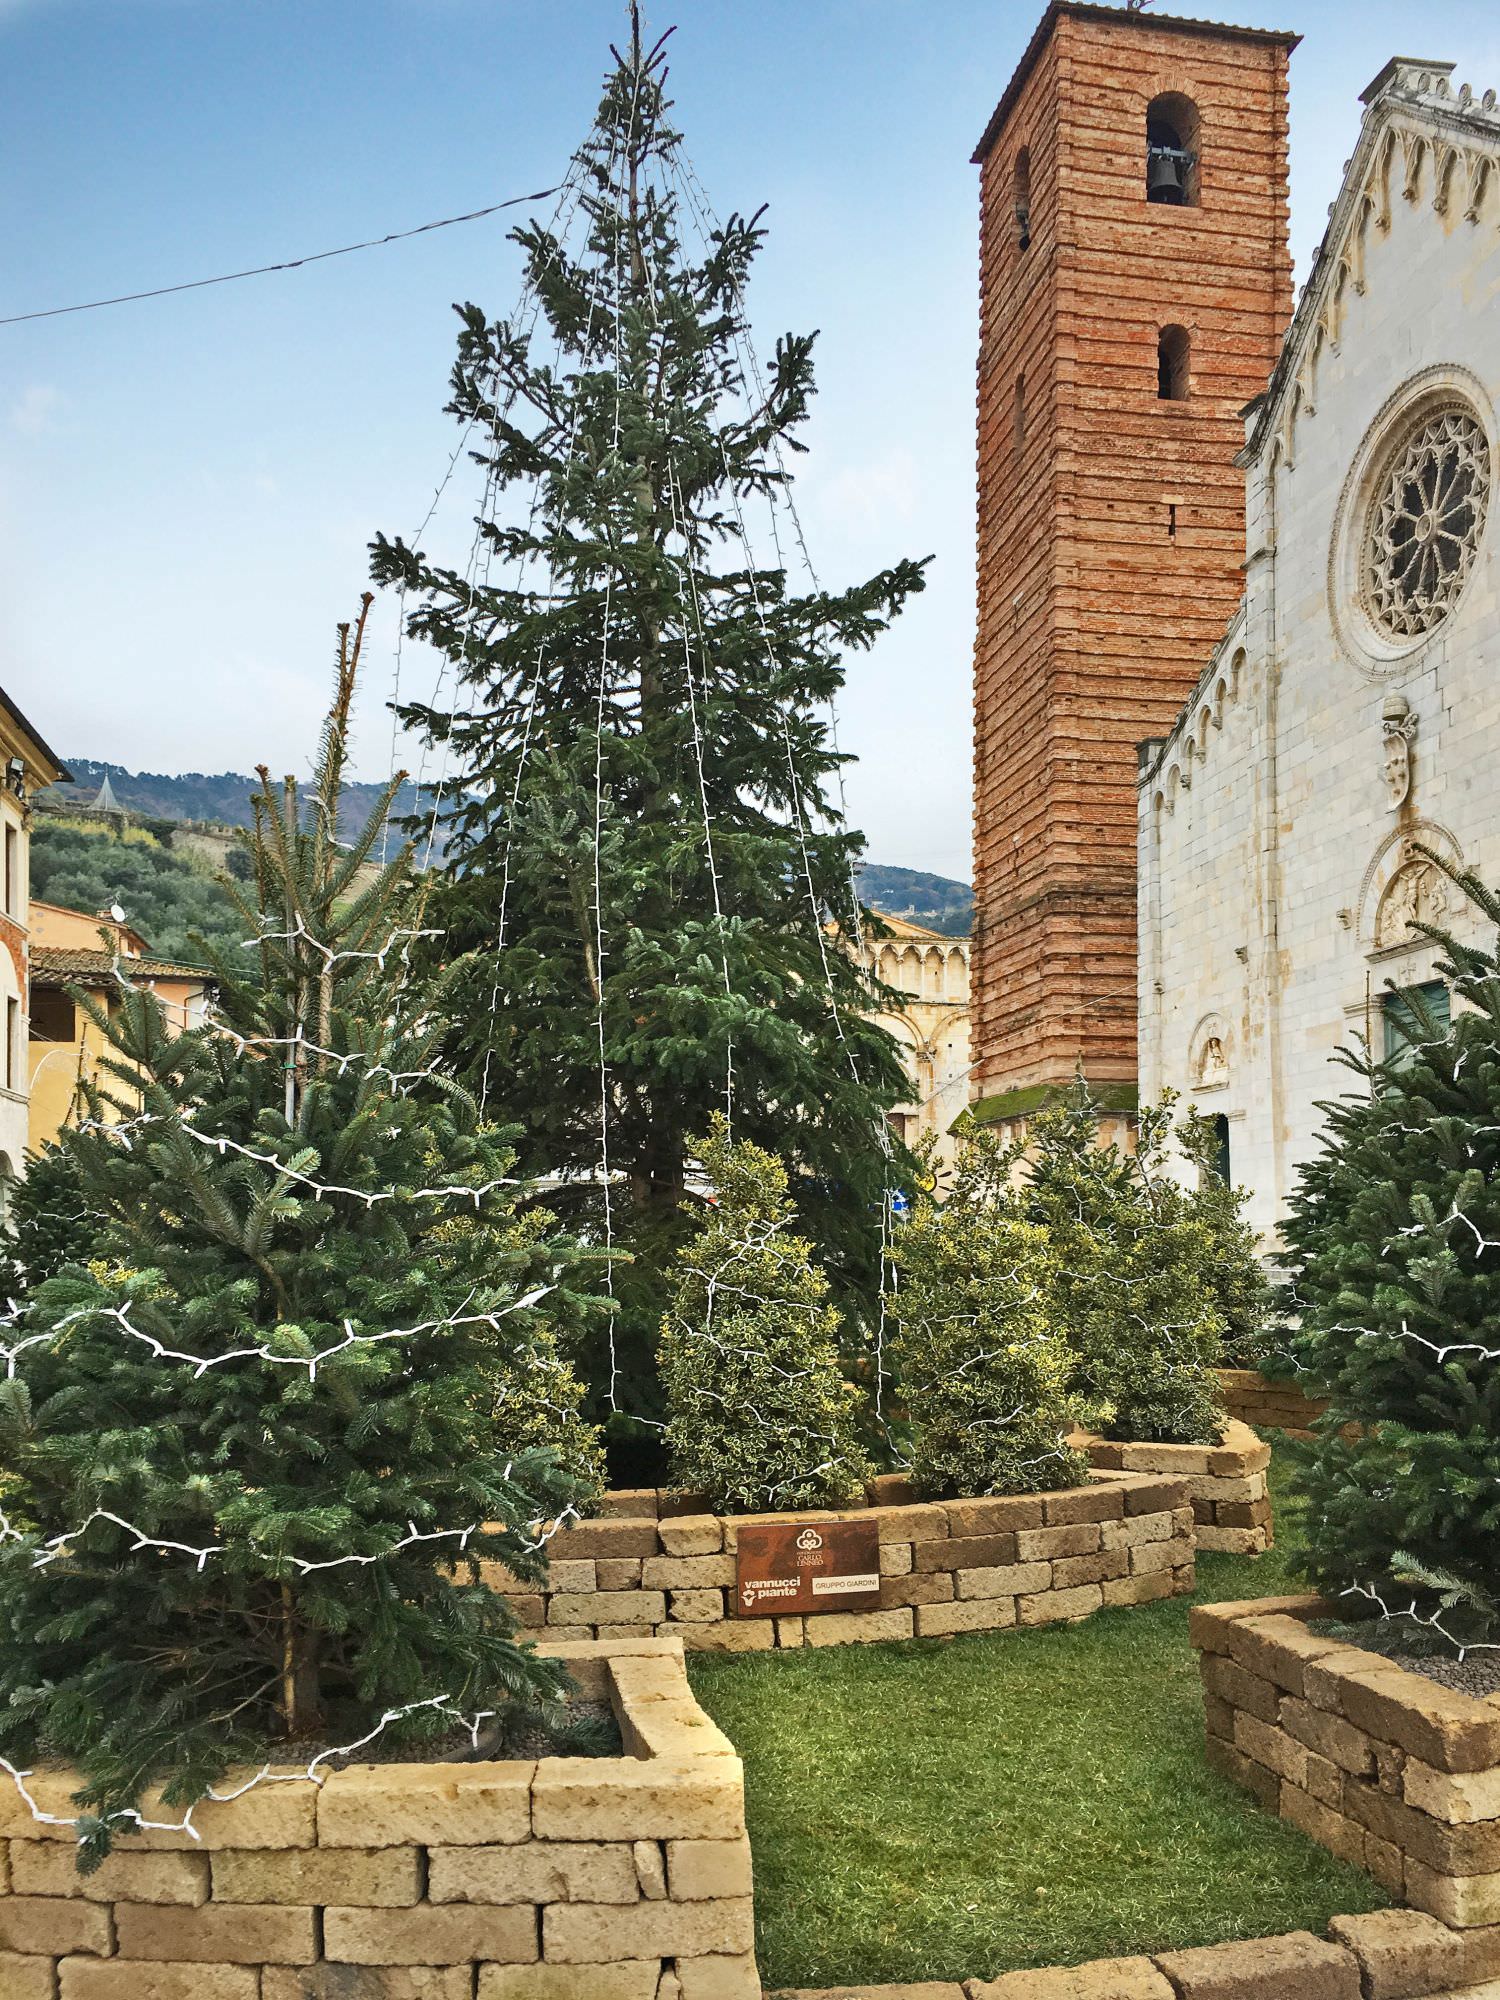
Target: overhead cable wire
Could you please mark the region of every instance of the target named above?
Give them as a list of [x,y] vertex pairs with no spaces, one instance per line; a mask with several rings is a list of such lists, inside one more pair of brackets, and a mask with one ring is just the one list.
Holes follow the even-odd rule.
[[329,250],[202,279],[178,283],[80,303],[0,317],[0,327],[112,307],[301,268],[314,263],[386,245],[442,229],[483,219],[507,209],[546,199],[560,191],[561,183],[553,187],[511,198],[478,209]]

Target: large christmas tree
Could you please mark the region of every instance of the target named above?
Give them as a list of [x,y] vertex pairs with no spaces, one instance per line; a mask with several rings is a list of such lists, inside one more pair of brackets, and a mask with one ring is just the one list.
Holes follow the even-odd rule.
[[[1328,1105],[1322,1151],[1302,1172],[1285,1231],[1295,1259],[1293,1293],[1302,1324],[1293,1351],[1331,1396],[1306,1476],[1312,1569],[1317,1581],[1351,1615],[1389,1610],[1414,1641],[1430,1643],[1430,1620],[1455,1643],[1500,1640],[1500,962],[1495,953],[1445,937],[1447,960],[1437,968],[1461,1003],[1449,1027],[1431,1018],[1419,994],[1406,995],[1394,1015],[1406,1030],[1391,1060],[1351,1054],[1346,1058],[1361,1078],[1358,1093]],[[1500,901],[1471,876],[1457,878],[1488,926],[1500,922]]]
[[[452,662],[453,701],[406,706],[402,716],[440,747],[446,776],[433,808],[448,863],[431,908],[448,950],[476,954],[463,982],[458,1059],[490,1109],[521,1127],[526,1166],[570,1180],[572,1205],[636,1256],[614,1279],[621,1306],[607,1379],[621,1408],[659,1410],[652,1355],[694,1134],[727,1110],[735,1137],[753,1140],[788,1162],[800,1222],[842,1289],[872,1286],[891,1171],[882,1113],[904,1091],[895,1043],[865,1017],[871,995],[849,950],[861,925],[850,878],[863,841],[841,819],[828,705],[842,683],[842,654],[871,645],[923,578],[909,560],[847,590],[796,590],[781,560],[756,562],[750,524],[781,503],[813,391],[812,336],[786,335],[763,379],[748,349],[744,288],[764,233],[755,217],[702,224],[701,247],[686,242],[703,212],[669,114],[661,45],[644,50],[637,24],[572,171],[583,242],[535,225],[515,232],[527,262],[528,310],[498,322],[465,305],[449,408],[486,473],[477,562],[461,573],[383,536],[373,547],[376,578],[403,587],[411,628]],[[537,313],[556,351],[543,356]]]
[[[82,998],[111,1048],[52,1184],[82,1186],[87,1251],[26,1294],[0,1399],[4,1524],[0,1558],[0,1753],[13,1764],[53,1755],[81,1770],[96,1852],[153,1781],[166,1780],[168,1804],[189,1805],[231,1762],[312,1753],[392,1727],[416,1738],[561,1687],[559,1670],[519,1646],[505,1601],[478,1581],[481,1556],[536,1575],[544,1559],[538,1528],[589,1493],[598,1453],[554,1334],[582,1310],[571,1255],[535,1215],[517,1216],[510,1147],[438,1066],[449,994],[409,962],[426,923],[405,855],[359,885],[381,815],[348,847],[340,841],[338,805],[357,643],[344,627],[337,692],[311,797],[267,785],[257,798],[241,962],[220,964],[215,1019],[181,1033],[127,973],[113,1011]],[[50,1241],[20,1248],[23,1275],[67,1259]]]

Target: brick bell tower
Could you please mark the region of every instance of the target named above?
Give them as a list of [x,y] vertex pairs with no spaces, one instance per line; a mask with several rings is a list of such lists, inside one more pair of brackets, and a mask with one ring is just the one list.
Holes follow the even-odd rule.
[[981,170],[981,338],[978,377],[978,618],[975,672],[974,1093],[984,1119],[1024,1118],[1047,1086],[1070,1079],[1079,1063],[1109,1104],[1129,1108],[1136,1076],[1136,743],[1167,732],[1241,597],[1245,487],[1233,460],[1244,439],[1241,408],[1264,390],[1292,310],[1287,229],[1287,63],[1299,37],[1068,0],[1052,0],[973,155]]

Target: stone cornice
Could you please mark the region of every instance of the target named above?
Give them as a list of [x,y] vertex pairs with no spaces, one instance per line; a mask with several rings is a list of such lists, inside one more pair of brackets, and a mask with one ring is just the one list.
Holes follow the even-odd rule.
[[1293,464],[1298,418],[1316,410],[1317,370],[1324,351],[1338,352],[1350,296],[1362,296],[1366,288],[1365,263],[1370,231],[1388,232],[1396,201],[1427,205],[1441,218],[1456,210],[1470,225],[1479,225],[1488,209],[1500,208],[1492,193],[1500,179],[1500,114],[1493,89],[1476,99],[1467,83],[1454,90],[1447,75],[1452,65],[1398,59],[1387,65],[1365,96],[1367,108],[1361,132],[1266,394],[1251,406],[1248,439],[1236,462],[1245,468],[1263,458]]

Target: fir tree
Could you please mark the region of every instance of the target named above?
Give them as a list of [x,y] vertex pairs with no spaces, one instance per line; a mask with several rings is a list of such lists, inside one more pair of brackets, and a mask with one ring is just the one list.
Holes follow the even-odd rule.
[[[1457,1642],[1500,1640],[1500,959],[1433,929],[1447,955],[1438,968],[1462,1003],[1448,1029],[1431,1018],[1419,993],[1402,993],[1410,1035],[1389,1061],[1351,1050],[1343,1058],[1362,1080],[1360,1093],[1327,1104],[1321,1150],[1301,1173],[1284,1230],[1293,1259],[1293,1297],[1301,1322],[1293,1351],[1330,1395],[1306,1472],[1311,1568],[1319,1586],[1355,1616],[1389,1606],[1413,1639],[1427,1619]],[[1489,925],[1500,923],[1500,900],[1471,875],[1453,877]]]
[[25,1175],[9,1185],[5,1228],[0,1234],[0,1314],[13,1309],[30,1292],[68,1263],[87,1259],[99,1226],[99,1217],[93,1212],[74,1155],[63,1146],[50,1144],[28,1159]]
[[528,324],[465,307],[449,406],[483,464],[496,518],[483,520],[483,574],[471,578],[383,536],[374,543],[374,576],[406,591],[412,629],[453,662],[454,705],[409,705],[403,718],[441,747],[448,776],[434,810],[448,865],[432,909],[451,946],[476,955],[463,984],[458,1058],[489,1106],[521,1127],[527,1167],[569,1177],[597,1232],[603,1143],[615,1176],[612,1228],[637,1261],[617,1278],[620,1399],[638,1413],[656,1410],[652,1351],[689,1163],[689,1137],[732,1100],[734,1131],[786,1159],[801,1223],[839,1284],[873,1286],[890,1169],[882,1113],[904,1090],[895,1042],[866,1016],[871,993],[846,948],[860,928],[850,873],[864,843],[843,823],[830,789],[840,763],[824,710],[842,683],[841,655],[871,645],[923,578],[909,560],[847,590],[796,592],[784,567],[755,563],[745,516],[782,498],[813,392],[812,335],[781,338],[764,382],[746,361],[745,287],[764,232],[757,217],[732,216],[692,255],[684,239],[698,200],[669,111],[661,43],[644,51],[637,26],[574,165],[588,231],[579,254],[541,225],[514,232],[558,360],[539,359]]
[[498,1710],[559,1691],[561,1671],[519,1646],[505,1601],[479,1583],[480,1557],[535,1577],[545,1561],[534,1524],[561,1514],[590,1490],[597,1454],[553,1333],[579,1312],[567,1245],[551,1240],[536,1214],[518,1218],[509,1147],[435,1065],[450,994],[407,963],[425,918],[404,856],[358,887],[382,814],[349,846],[339,840],[338,804],[359,635],[341,627],[338,684],[306,813],[294,782],[257,794],[240,965],[221,964],[216,1020],[180,1034],[145,989],[128,989],[112,1014],[81,996],[111,1048],[65,1151],[97,1222],[88,1263],[68,1265],[27,1297],[19,1371],[0,1391],[9,1520],[0,1559],[0,1751],[14,1763],[51,1754],[82,1771],[90,1856],[155,1780],[182,1806],[232,1763],[272,1755],[277,1742],[323,1746],[364,1737],[391,1710],[410,1741],[452,1728],[456,1711]]
[[1223,1436],[1224,1414],[1214,1370],[1221,1355],[1224,1325],[1214,1281],[1217,1234],[1164,1165],[1173,1105],[1141,1107],[1134,1151],[1100,1143],[1097,1110],[1081,1081],[1066,1101],[1040,1115],[1026,1140],[1025,1210],[1048,1228],[1058,1263],[1057,1309],[1078,1363],[1076,1383],[1093,1423],[1112,1438],[1146,1442],[1208,1443]]
[[670,1306],[661,1329],[661,1367],[667,1410],[666,1440],[674,1484],[703,1493],[720,1510],[788,1509],[837,1505],[861,1494],[870,1469],[859,1448],[854,1419],[856,1392],[839,1371],[839,1315],[828,1299],[828,1282],[814,1266],[809,1242],[795,1234],[786,1172],[780,1161],[751,1142],[732,1143],[721,1115],[697,1150],[713,1193],[711,1204],[695,1203],[697,1227],[678,1251]]
[[894,1254],[899,1276],[893,1356],[910,1435],[912,1476],[919,1494],[936,1497],[1039,1491],[1086,1482],[1088,1461],[1066,1442],[1077,1412],[1070,1391],[1075,1358],[1052,1324],[1058,1272],[1047,1231],[1018,1213],[1012,1155],[990,1132],[971,1126],[964,1139],[944,1201],[923,1192],[895,1239]]

